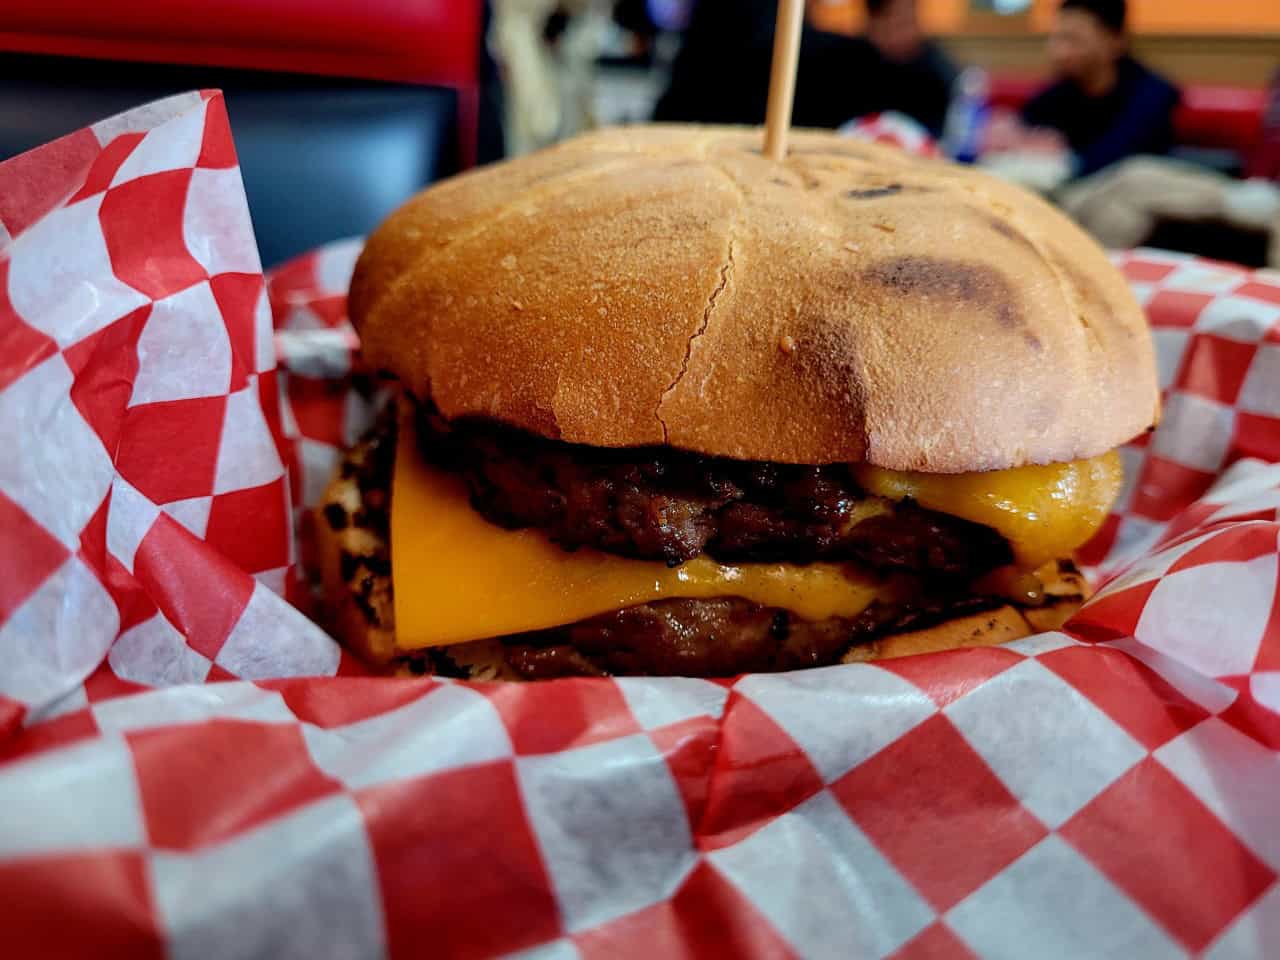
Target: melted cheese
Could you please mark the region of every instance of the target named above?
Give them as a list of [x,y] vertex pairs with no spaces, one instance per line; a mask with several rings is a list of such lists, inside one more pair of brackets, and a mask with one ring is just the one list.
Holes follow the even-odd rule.
[[867,465],[854,466],[854,478],[870,493],[896,500],[910,497],[926,508],[962,518],[994,529],[1011,543],[1018,566],[1030,570],[1054,559],[1068,556],[1099,530],[1118,494],[1124,478],[1119,456],[1113,451],[1100,457],[1068,463],[1024,467],[1001,471],[946,475],[890,471]]
[[723,565],[703,556],[671,569],[663,563],[628,559],[586,549],[568,553],[535,530],[509,531],[487,522],[471,507],[465,486],[459,479],[424,462],[417,449],[411,421],[402,418],[392,493],[391,535],[397,648],[402,650],[449,644],[562,625],[617,609],[663,598],[705,598],[737,596],[762,605],[788,609],[807,619],[858,615],[877,598],[893,595],[896,586],[863,575],[841,563]]

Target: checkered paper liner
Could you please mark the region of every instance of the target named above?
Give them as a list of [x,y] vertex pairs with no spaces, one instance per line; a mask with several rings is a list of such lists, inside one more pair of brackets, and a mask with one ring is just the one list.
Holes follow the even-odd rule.
[[890,145],[917,155],[937,157],[942,155],[936,142],[925,127],[913,118],[897,111],[886,111],[856,118],[843,125],[837,132],[853,139]]
[[219,95],[194,93],[112,120],[0,167],[0,430],[10,456],[0,461],[0,704],[0,932],[5,956],[338,957],[484,956],[1269,957],[1280,940],[1280,612],[1277,589],[1280,434],[1280,278],[1145,250],[1118,259],[1151,314],[1169,404],[1159,431],[1125,451],[1131,484],[1088,557],[1107,582],[1067,630],[1007,646],[729,681],[628,678],[508,686],[362,677],[280,593],[302,600],[293,577],[290,514],[315,496],[340,450],[366,423],[376,394],[354,366],[342,295],[358,243],[331,246],[261,278]]

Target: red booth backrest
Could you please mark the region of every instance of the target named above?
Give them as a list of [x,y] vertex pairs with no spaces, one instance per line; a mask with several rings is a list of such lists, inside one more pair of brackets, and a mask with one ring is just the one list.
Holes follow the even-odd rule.
[[457,91],[460,142],[464,164],[473,163],[479,110],[479,63],[482,0],[216,0],[167,0],[163,4],[150,0],[40,0],[32,3],[8,4],[0,21],[0,51],[290,72],[448,87]]
[[[1226,86],[1191,85],[1183,87],[1183,98],[1175,119],[1177,136],[1180,143],[1200,146],[1230,148],[1247,155],[1256,148],[1260,140],[1266,92],[1262,89]],[[1018,110],[1045,82],[1042,78],[1013,74],[994,74],[991,79],[992,104]]]
[[151,0],[41,0],[27,4],[8,4],[0,24],[0,49],[26,52],[300,72],[466,88],[473,88],[477,80],[481,0],[217,0],[169,0],[161,5]]

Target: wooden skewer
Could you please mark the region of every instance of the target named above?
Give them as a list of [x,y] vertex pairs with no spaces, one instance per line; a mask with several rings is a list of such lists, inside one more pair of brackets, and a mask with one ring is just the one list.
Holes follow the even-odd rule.
[[775,161],[782,161],[786,154],[788,134],[791,120],[798,64],[801,35],[806,0],[780,0],[776,24],[766,119],[765,154]]

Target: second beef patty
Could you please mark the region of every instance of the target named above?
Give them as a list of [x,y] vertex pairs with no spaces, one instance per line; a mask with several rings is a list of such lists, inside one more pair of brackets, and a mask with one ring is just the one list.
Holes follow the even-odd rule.
[[880,572],[913,572],[932,578],[969,579],[1013,560],[1008,543],[993,530],[956,517],[924,509],[910,501],[894,502],[863,492],[845,465],[795,465],[714,458],[666,448],[603,449],[549,440],[490,422],[466,421],[447,423],[428,408],[421,408],[418,431],[424,455],[466,479],[474,507],[490,521],[508,528],[540,528],[565,549],[584,547],[676,565],[704,553],[723,562],[811,562],[819,560],[853,560]]

